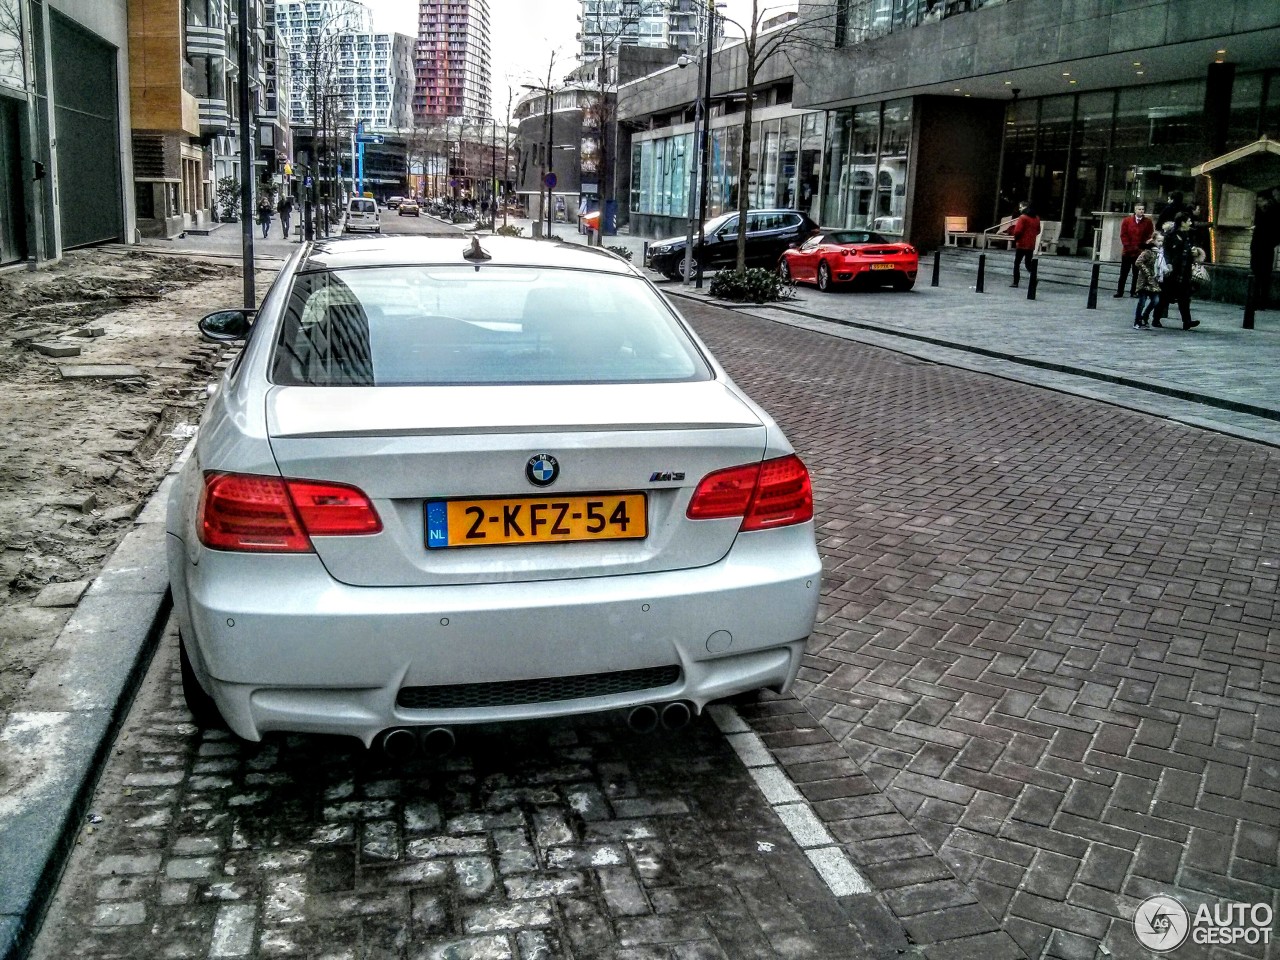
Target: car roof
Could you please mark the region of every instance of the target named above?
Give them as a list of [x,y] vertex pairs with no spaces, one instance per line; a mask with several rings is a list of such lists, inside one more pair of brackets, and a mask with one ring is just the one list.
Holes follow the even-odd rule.
[[[344,237],[313,242],[303,253],[299,271],[342,269],[346,268],[420,264],[476,265],[476,261],[466,259],[463,255],[471,248],[472,237],[461,234],[455,237],[425,237],[383,236],[356,239]],[[606,250],[574,243],[539,241],[515,237],[478,236],[481,248],[491,259],[480,261],[481,265],[552,267],[638,275],[630,264]]]

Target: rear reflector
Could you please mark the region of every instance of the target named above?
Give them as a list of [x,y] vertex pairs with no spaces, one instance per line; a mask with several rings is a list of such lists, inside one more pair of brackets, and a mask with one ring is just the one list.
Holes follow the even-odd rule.
[[742,530],[755,530],[808,522],[813,516],[811,484],[807,469],[797,456],[789,456],[714,472],[703,478],[691,499],[686,515],[691,519],[716,519],[743,517]]
[[382,529],[380,519],[367,497],[358,489],[343,485],[258,475],[207,473],[199,510],[198,527],[201,542],[213,549],[237,551],[295,553],[313,551],[310,536],[361,535],[378,533]]

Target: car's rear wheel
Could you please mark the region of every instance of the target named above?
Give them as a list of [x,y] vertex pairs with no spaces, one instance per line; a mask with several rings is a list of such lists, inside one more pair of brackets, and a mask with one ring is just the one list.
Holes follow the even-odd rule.
[[179,634],[180,670],[184,699],[196,725],[202,729],[215,728],[225,728],[225,723],[213,699],[201,686],[197,678],[185,647],[185,643]]
[[817,273],[817,286],[820,291],[829,291],[832,286],[832,281],[830,268],[826,262],[820,262]]
[[904,292],[912,290],[915,284],[913,279],[904,277],[893,280],[893,289]]

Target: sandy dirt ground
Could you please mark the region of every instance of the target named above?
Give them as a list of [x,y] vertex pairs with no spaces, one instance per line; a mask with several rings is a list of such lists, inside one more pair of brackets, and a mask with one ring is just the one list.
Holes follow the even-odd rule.
[[[73,252],[51,269],[0,273],[0,726],[71,614],[82,586],[90,583],[194,431],[207,396],[207,388],[226,359],[226,348],[202,342],[195,325],[205,313],[242,302],[239,267],[115,247]],[[81,365],[133,365],[133,375],[68,379],[64,374]],[[36,344],[79,346],[78,356],[50,357],[38,351]],[[261,276],[258,289],[264,291],[270,276]]]

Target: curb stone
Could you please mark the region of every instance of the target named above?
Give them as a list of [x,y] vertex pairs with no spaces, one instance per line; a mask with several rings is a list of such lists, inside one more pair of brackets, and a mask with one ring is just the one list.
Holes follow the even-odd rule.
[[166,566],[164,504],[176,474],[192,451],[191,443],[177,459],[129,533],[116,548],[62,630],[47,659],[32,678],[0,734],[0,928],[0,960],[18,960],[28,952],[61,875],[114,738],[155,651],[171,605]]

